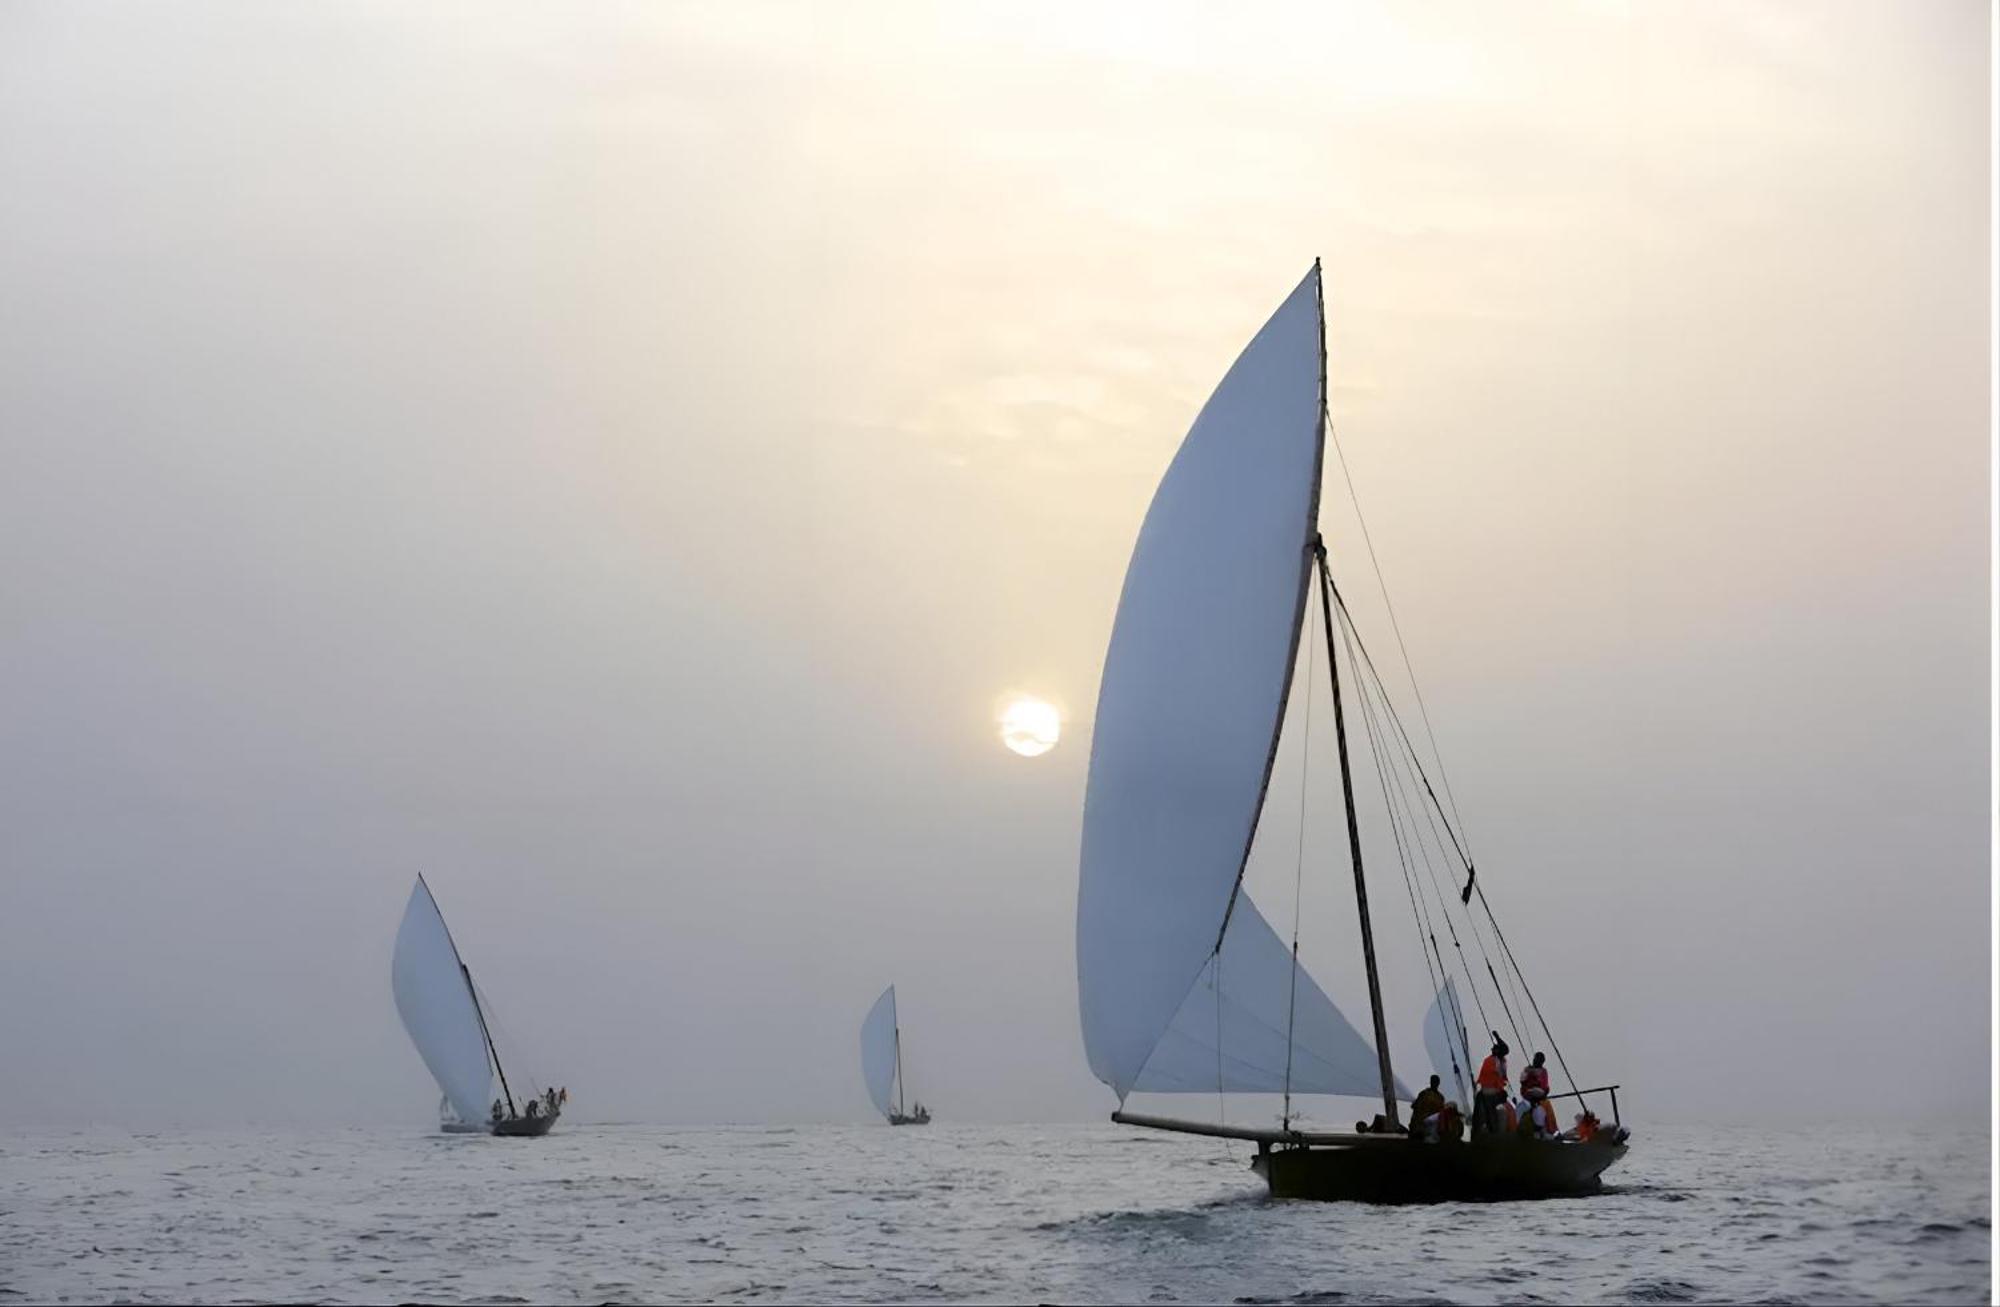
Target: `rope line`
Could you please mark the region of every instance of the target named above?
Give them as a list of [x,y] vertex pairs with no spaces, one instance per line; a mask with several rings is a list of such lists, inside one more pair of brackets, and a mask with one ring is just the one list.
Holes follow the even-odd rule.
[[[1299,970],[1299,942],[1302,901],[1303,856],[1307,822],[1307,801],[1311,752],[1310,737],[1315,661],[1314,643],[1307,637],[1308,667],[1303,690],[1305,698],[1304,720],[1301,732],[1301,779],[1295,884],[1294,910],[1286,1035],[1286,1057],[1281,1128],[1289,1129],[1291,1120],[1291,1094],[1297,982]],[[1311,635],[1312,605],[1307,603],[1302,637]]]
[[1328,441],[1334,448],[1379,588],[1425,728],[1427,737],[1451,806],[1453,816],[1462,832],[1464,825],[1450,787],[1441,752],[1438,748],[1418,682],[1402,636],[1376,552],[1360,504],[1351,473],[1333,425],[1329,405],[1323,400],[1322,408]]

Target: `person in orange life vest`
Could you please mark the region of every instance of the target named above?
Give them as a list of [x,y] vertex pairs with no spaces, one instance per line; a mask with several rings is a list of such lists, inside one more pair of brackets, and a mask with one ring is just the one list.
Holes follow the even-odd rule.
[[1549,1091],[1549,1075],[1545,1063],[1545,1054],[1538,1052],[1534,1055],[1532,1065],[1524,1069],[1521,1075],[1520,1084],[1522,1097],[1532,1103],[1537,1102],[1546,1097]]
[[1580,1142],[1588,1142],[1595,1137],[1598,1127],[1598,1119],[1587,1109],[1576,1118],[1574,1130],[1574,1136]]
[[1494,1042],[1491,1053],[1482,1063],[1477,1073],[1472,1124],[1474,1134],[1500,1129],[1501,1108],[1507,1104],[1508,1075],[1506,1061],[1509,1048],[1494,1031]]

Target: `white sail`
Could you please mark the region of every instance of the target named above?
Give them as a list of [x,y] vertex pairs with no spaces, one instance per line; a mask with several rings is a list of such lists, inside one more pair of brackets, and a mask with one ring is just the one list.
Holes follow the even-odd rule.
[[893,1088],[896,1073],[898,1036],[894,985],[890,985],[870,1009],[861,1027],[860,1040],[862,1071],[869,1095],[878,1112],[886,1118],[894,1112]]
[[1448,976],[1425,1016],[1421,1039],[1433,1072],[1439,1076],[1448,1096],[1454,1095],[1463,1106],[1470,1103],[1469,1093],[1474,1069],[1470,1062],[1463,1015],[1453,979]]
[[[1294,964],[1290,949],[1245,893],[1238,896],[1219,954],[1206,965],[1131,1087],[1139,1092],[1283,1092],[1287,1083],[1287,1030],[1291,1031],[1289,1086],[1295,1092],[1377,1097],[1382,1084],[1375,1051],[1301,966],[1294,995],[1291,981]],[[1397,1094],[1409,1097],[1399,1082]]]
[[1204,406],[1155,492],[1128,566],[1102,676],[1085,802],[1077,922],[1077,962],[1083,1035],[1091,1069],[1123,1098],[1135,1085],[1214,953],[1255,830],[1292,672],[1315,526],[1322,448],[1319,277],[1315,267],[1252,340]]
[[398,1012],[410,1037],[459,1120],[476,1123],[488,1119],[492,1077],[488,1048],[458,955],[437,906],[421,876],[410,897],[397,934],[392,969],[392,987]]

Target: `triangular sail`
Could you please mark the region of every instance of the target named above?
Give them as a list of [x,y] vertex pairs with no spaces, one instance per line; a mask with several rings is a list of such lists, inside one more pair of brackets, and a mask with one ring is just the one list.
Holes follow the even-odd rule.
[[1287,1084],[1287,1035],[1290,1030],[1289,1087],[1293,1093],[1374,1096],[1381,1090],[1375,1051],[1304,969],[1299,966],[1294,1007],[1291,950],[1245,893],[1240,893],[1219,952],[1203,970],[1139,1074],[1132,1089],[1142,1092],[1283,1092]]
[[1321,469],[1322,331],[1316,266],[1245,348],[1198,416],[1154,494],[1128,567],[1102,675],[1085,803],[1077,916],[1077,957],[1081,1023],[1090,1067],[1122,1098],[1135,1087],[1218,946],[1261,808],[1290,682],[1305,597]]
[[1433,1072],[1438,1075],[1448,1095],[1456,1094],[1456,1101],[1468,1105],[1473,1068],[1470,1063],[1463,1015],[1454,981],[1447,977],[1427,1013],[1423,1024],[1422,1042]]
[[860,1030],[861,1065],[865,1084],[876,1110],[886,1118],[894,1114],[893,1094],[897,1060],[897,1023],[894,986],[890,985],[868,1011]]
[[396,939],[392,970],[392,988],[398,1012],[408,1033],[453,1111],[466,1123],[486,1120],[493,1079],[488,1047],[461,964],[438,907],[421,876],[408,901]]

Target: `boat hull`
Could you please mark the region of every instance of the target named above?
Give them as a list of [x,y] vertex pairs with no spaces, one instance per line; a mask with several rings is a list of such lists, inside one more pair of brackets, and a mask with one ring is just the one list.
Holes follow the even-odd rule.
[[1540,1141],[1508,1137],[1488,1138],[1472,1142],[1418,1143],[1397,1135],[1375,1139],[1358,1135],[1351,1144],[1261,1148],[1252,1168],[1265,1179],[1273,1198],[1388,1203],[1533,1199],[1590,1194],[1600,1189],[1602,1173],[1626,1155],[1625,1144]]
[[560,1113],[534,1116],[507,1118],[492,1123],[491,1134],[501,1137],[539,1137],[547,1135],[559,1118]]
[[890,1126],[921,1126],[930,1124],[930,1117],[926,1115],[921,1117],[892,1114],[888,1119]]

